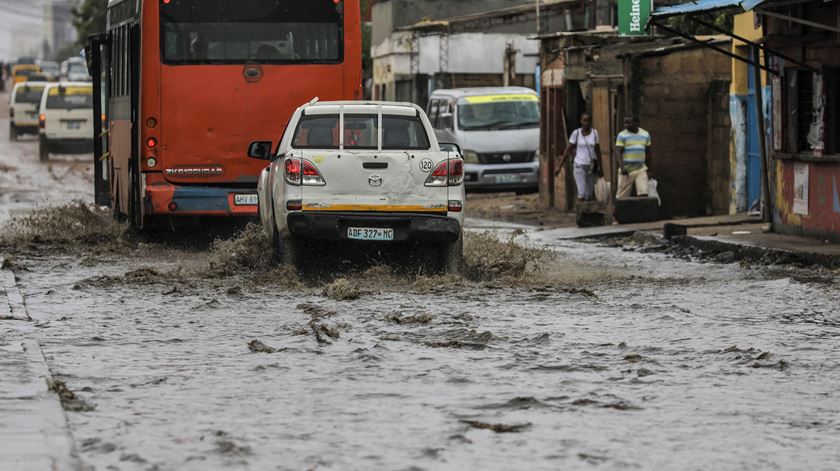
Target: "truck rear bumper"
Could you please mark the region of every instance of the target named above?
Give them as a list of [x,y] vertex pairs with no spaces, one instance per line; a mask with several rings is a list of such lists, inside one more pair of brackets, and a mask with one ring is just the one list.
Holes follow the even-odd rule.
[[410,241],[438,243],[455,242],[461,237],[461,225],[456,219],[443,215],[434,215],[407,213],[391,213],[387,214],[365,213],[316,213],[296,212],[288,215],[287,221],[290,232],[296,236],[307,238],[327,240],[348,240],[348,228],[371,228],[394,229],[394,242]]
[[229,217],[233,216],[254,217],[259,216],[258,205],[254,204],[237,204],[237,195],[256,195],[256,189],[214,186],[184,186],[174,185],[164,181],[148,181],[145,194],[146,215],[185,216],[214,216]]

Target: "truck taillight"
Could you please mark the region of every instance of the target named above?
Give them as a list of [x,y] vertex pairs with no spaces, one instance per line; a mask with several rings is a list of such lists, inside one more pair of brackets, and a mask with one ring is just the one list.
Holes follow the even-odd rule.
[[313,163],[307,160],[298,158],[290,158],[285,161],[285,174],[286,180],[289,184],[297,186],[303,185],[306,186],[323,186],[327,184]]
[[46,123],[46,118],[45,114],[40,114],[39,117],[39,128],[41,129],[45,129]]
[[449,159],[439,163],[427,179],[425,183],[426,186],[458,186],[463,182],[464,176],[464,167],[463,160],[459,159]]

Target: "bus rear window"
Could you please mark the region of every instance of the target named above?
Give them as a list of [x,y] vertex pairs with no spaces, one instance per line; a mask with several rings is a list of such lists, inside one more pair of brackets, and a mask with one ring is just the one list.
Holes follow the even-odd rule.
[[270,63],[337,63],[343,60],[343,3],[330,0],[256,0],[245,2],[226,0],[173,0],[168,4],[161,4],[162,60],[168,64],[238,64],[247,62]]
[[40,104],[44,88],[45,87],[36,87],[28,86],[19,88],[15,96],[15,103],[28,104]]
[[89,90],[85,91],[81,90],[66,90],[63,92],[58,89],[52,89],[49,93],[46,104],[46,109],[65,109],[69,110],[76,109],[92,109],[92,94]]

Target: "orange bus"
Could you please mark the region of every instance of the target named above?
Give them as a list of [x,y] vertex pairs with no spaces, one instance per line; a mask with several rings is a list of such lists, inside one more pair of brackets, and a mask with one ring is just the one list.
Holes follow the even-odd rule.
[[157,221],[186,216],[258,216],[256,189],[258,176],[265,164],[246,157],[250,141],[277,140],[296,107],[317,97],[322,100],[361,99],[362,89],[360,0],[108,0],[107,31],[91,36],[86,55],[94,81],[95,107],[96,200],[141,230]]

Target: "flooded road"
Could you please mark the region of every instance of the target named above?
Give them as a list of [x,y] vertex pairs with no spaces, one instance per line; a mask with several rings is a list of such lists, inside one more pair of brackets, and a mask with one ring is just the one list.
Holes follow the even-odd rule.
[[[732,469],[834,470],[840,466],[840,291],[836,273],[806,278],[797,269],[677,260],[660,254],[578,242],[552,243],[536,230],[473,220],[467,250],[471,279],[396,275],[384,266],[326,281],[299,279],[294,273],[249,261],[261,253],[252,235],[228,244],[182,248],[175,243],[127,243],[98,213],[70,207],[4,231],[2,248],[34,323],[0,322],[0,344],[30,337],[40,342],[53,376],[76,397],[64,403],[81,462],[95,470],[331,469]],[[12,195],[20,173],[3,173],[3,215],[23,207],[90,197],[88,174],[80,171],[61,192],[51,188],[46,167],[29,161],[17,144],[0,143],[3,164],[27,169],[32,188],[46,190],[28,202]],[[103,234],[115,242],[100,243]]]
[[587,244],[567,243],[524,273],[490,282],[397,277],[380,268],[350,277],[354,300],[336,301],[330,284],[301,282],[282,270],[219,276],[206,272],[209,255],[150,246],[122,253],[53,254],[19,253],[15,259],[20,285],[53,374],[67,384],[87,406],[67,413],[83,461],[97,469],[663,469],[835,469],[840,459],[837,387],[840,382],[840,294],[835,283],[798,283],[785,271],[688,262]]

